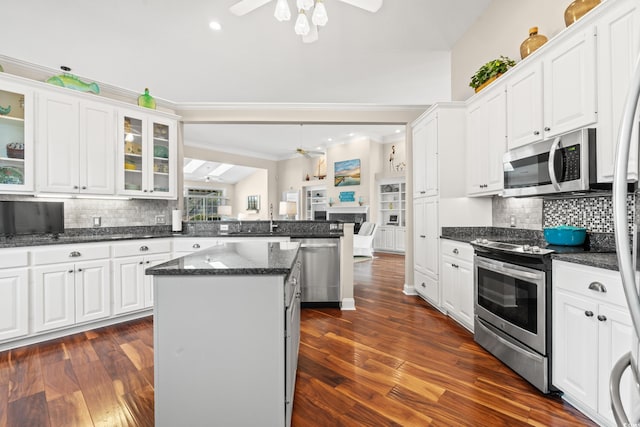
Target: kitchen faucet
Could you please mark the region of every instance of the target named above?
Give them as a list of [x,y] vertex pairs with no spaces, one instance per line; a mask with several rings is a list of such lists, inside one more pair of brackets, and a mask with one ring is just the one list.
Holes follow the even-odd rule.
[[273,223],[273,205],[271,202],[270,207],[270,227],[269,232],[272,233],[273,233],[275,228],[278,228],[278,225]]

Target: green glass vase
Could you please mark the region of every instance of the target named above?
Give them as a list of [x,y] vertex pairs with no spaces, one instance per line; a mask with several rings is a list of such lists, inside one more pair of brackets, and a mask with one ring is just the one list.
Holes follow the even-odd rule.
[[151,109],[156,109],[156,102],[154,98],[149,94],[149,89],[145,87],[145,91],[144,94],[140,95],[138,98],[138,104],[139,106]]

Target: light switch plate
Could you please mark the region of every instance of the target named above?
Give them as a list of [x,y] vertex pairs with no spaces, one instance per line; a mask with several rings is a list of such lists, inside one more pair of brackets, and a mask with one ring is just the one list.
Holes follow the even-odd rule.
[[155,218],[155,223],[158,224],[166,224],[166,220],[165,215],[156,215]]
[[228,231],[229,229],[229,225],[227,224],[221,224],[220,227],[220,231]]
[[101,225],[101,217],[99,216],[96,216],[92,217],[93,226],[96,227],[100,227]]

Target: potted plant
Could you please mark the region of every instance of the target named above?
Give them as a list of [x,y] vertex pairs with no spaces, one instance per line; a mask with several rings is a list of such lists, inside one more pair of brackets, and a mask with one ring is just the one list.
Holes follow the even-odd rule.
[[478,92],[502,74],[506,72],[509,68],[515,66],[515,61],[505,56],[500,56],[500,58],[492,60],[481,66],[471,78],[469,85],[476,90],[474,92]]

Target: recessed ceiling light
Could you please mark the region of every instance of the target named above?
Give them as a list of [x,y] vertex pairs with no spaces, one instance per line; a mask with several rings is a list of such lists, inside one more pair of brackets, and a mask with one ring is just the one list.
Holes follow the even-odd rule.
[[328,138],[328,141],[331,142],[334,140],[332,138]]
[[216,21],[212,21],[209,23],[209,27],[213,30],[216,31],[220,31],[222,28],[220,23]]
[[396,129],[395,132],[395,133],[399,133],[402,131],[400,129]]
[[353,131],[352,133],[349,133],[348,135],[349,137],[353,137],[354,135]]

